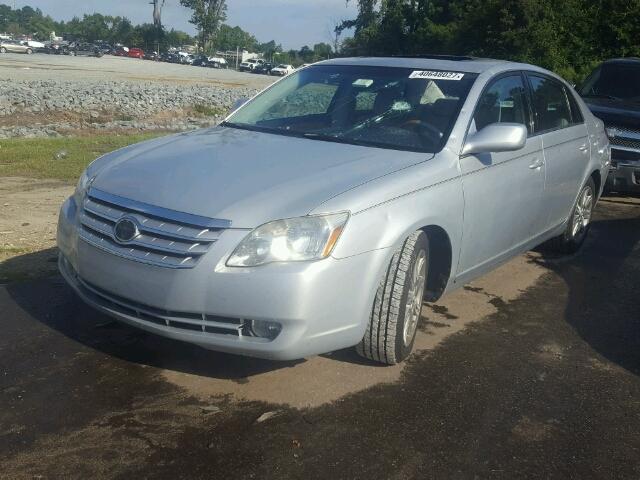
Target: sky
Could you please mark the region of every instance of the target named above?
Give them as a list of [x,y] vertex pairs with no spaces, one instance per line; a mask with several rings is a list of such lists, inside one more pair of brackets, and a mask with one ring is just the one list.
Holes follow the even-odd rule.
[[[354,18],[356,14],[356,1],[336,0],[227,0],[228,10],[226,23],[232,26],[238,26],[251,33],[261,42],[273,40],[282,44],[285,49],[298,48],[304,45],[312,46],[316,43],[322,42],[331,43],[333,27],[342,20]],[[125,16],[135,23],[152,22],[152,7],[149,0],[0,0],[1,3],[20,8],[27,5],[40,9],[57,20],[68,20],[75,16],[81,16],[86,13],[98,13]],[[163,24],[168,28],[175,28],[192,34],[196,31],[189,22],[189,10],[179,5],[179,0],[166,0],[163,12]]]

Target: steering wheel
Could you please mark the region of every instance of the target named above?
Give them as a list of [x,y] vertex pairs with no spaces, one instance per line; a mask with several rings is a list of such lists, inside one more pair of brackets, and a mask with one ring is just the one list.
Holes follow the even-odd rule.
[[431,143],[437,144],[441,142],[443,134],[441,131],[429,123],[423,121],[418,119],[413,119],[415,120],[410,120],[404,123],[401,127],[414,127],[434,142]]

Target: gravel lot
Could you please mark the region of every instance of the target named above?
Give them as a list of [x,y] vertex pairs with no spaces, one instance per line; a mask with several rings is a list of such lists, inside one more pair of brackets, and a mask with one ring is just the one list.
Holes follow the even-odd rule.
[[186,130],[216,124],[237,99],[250,96],[271,83],[274,78],[232,71],[153,62],[110,56],[100,58],[59,56],[38,54],[34,55],[5,54],[0,57],[0,138],[19,137],[42,137],[116,130]]

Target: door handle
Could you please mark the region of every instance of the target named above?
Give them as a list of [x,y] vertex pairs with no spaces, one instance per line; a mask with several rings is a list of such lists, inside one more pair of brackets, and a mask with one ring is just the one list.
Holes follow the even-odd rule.
[[537,158],[529,165],[529,169],[536,170],[541,168],[544,164],[543,160]]
[[580,146],[579,149],[582,152],[587,152],[588,148],[588,145],[586,144],[584,144]]

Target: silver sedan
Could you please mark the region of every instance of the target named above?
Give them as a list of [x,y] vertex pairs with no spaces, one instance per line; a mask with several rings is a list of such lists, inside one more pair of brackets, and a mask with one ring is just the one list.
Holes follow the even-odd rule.
[[0,40],[0,53],[8,53],[6,52],[16,53],[33,54],[33,48],[29,47],[27,44],[16,41],[10,40]]
[[423,302],[431,302],[546,240],[564,253],[578,250],[588,234],[592,212],[609,171],[610,151],[604,128],[566,82],[547,70],[524,64],[453,57],[449,58],[346,58],[319,63],[287,76],[238,109],[218,127],[156,139],[108,154],[92,163],[80,179],[75,194],[62,205],[58,233],[61,272],[80,297],[99,310],[145,330],[212,349],[274,359],[293,359],[354,346],[363,357],[387,364],[402,362],[412,350]]

